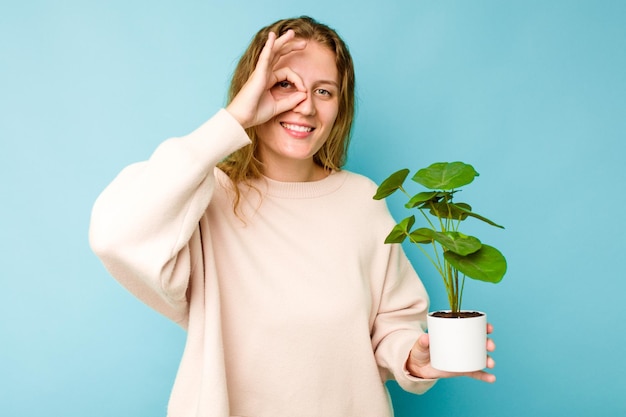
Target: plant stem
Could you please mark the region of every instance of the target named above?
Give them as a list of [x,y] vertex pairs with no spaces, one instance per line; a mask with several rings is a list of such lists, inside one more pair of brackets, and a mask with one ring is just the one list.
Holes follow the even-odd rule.
[[448,295],[450,307],[452,312],[458,312],[457,301],[457,289],[455,283],[456,282],[455,275],[455,271],[448,262],[445,262],[445,266],[446,274],[448,281]]
[[459,271],[454,268],[453,269],[455,284],[455,303],[456,311],[457,313],[460,309],[460,303],[461,291],[459,285],[459,281],[458,272]]
[[426,257],[442,276],[444,275],[438,255],[438,251],[436,249],[434,242],[432,242],[435,249],[434,251],[437,258],[436,262],[421,245],[421,244],[417,242],[409,235],[406,236],[408,236],[410,241],[418,247]]
[[459,311],[461,310],[463,293],[464,291],[464,287],[466,275],[464,273],[463,275],[461,287],[459,294],[459,298],[458,305]]
[[431,221],[430,219],[423,210],[424,209],[419,209],[420,212],[432,229],[434,230],[436,229],[434,225]]

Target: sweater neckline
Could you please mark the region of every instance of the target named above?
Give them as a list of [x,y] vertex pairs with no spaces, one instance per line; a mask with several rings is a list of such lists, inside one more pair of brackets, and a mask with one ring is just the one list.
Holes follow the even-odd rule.
[[260,180],[258,186],[262,191],[262,193],[268,196],[277,198],[298,199],[314,198],[326,195],[335,191],[341,187],[347,178],[347,171],[333,171],[326,177],[320,180],[307,182],[285,182],[279,181],[263,176]]

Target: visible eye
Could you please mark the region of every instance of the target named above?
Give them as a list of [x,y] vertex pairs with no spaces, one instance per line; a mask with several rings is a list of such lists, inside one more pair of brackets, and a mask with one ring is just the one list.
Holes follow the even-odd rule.
[[316,90],[316,93],[323,96],[328,96],[328,97],[332,96],[331,92],[325,89],[321,89],[321,88]]
[[293,83],[290,82],[286,80],[282,80],[284,81],[280,81],[277,83],[276,84],[277,87],[283,88],[285,89],[293,87]]
[[329,90],[323,88],[319,88],[315,90],[315,94],[321,98],[324,99],[331,99],[336,96],[335,95],[335,91],[333,89]]

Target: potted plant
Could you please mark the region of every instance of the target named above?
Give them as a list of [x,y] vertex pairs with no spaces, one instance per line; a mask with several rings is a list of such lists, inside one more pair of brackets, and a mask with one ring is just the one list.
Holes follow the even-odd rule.
[[451,309],[444,311],[429,312],[427,319],[432,366],[443,371],[464,372],[482,369],[486,366],[486,313],[462,309],[463,293],[466,277],[486,282],[499,283],[507,270],[506,258],[496,248],[482,243],[478,238],[461,232],[460,227],[463,221],[473,218],[499,228],[503,227],[474,212],[468,203],[453,201],[463,186],[469,184],[479,175],[471,165],[460,162],[438,162],[417,171],[411,179],[429,190],[410,195],[403,186],[410,172],[407,168],[395,172],[380,184],[374,198],[378,200],[388,197],[400,189],[409,199],[405,206],[409,210],[419,212],[426,222],[424,227],[414,227],[416,219],[414,214],[400,221],[387,236],[385,243],[402,243],[407,239],[418,247],[435,268],[443,280]]

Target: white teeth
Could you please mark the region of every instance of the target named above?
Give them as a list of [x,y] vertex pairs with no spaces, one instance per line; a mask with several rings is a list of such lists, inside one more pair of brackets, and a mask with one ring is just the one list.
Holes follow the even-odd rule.
[[293,124],[281,123],[282,126],[290,130],[301,132],[310,132],[314,129],[313,128],[304,126],[295,125]]

